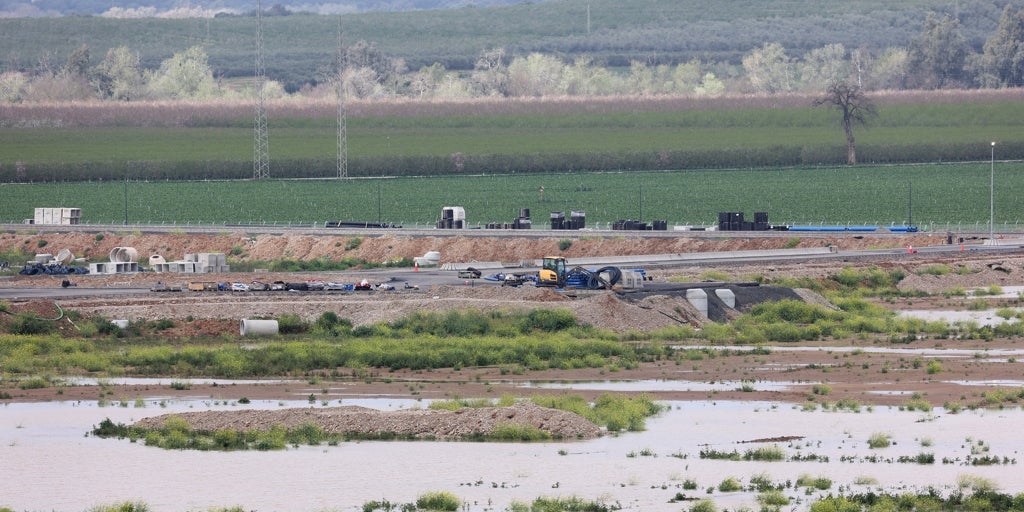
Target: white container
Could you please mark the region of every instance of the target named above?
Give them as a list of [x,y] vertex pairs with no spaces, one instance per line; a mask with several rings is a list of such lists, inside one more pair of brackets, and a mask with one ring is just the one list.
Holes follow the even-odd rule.
[[240,334],[243,336],[272,336],[279,334],[279,325],[277,320],[247,319],[242,319],[240,323]]

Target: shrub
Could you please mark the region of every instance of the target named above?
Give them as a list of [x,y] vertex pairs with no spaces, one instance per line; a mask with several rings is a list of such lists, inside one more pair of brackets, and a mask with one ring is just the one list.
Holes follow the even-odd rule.
[[781,461],[785,460],[785,454],[782,448],[778,445],[771,445],[748,450],[744,453],[743,457],[745,460],[766,461]]
[[784,495],[780,490],[770,490],[761,493],[757,497],[757,501],[763,506],[775,509],[789,504],[789,498]]
[[306,321],[301,318],[298,314],[292,313],[286,313],[281,315],[277,318],[279,327],[279,332],[282,334],[296,334],[306,332],[308,329],[308,325]]
[[572,246],[573,242],[571,239],[560,239],[558,243],[558,247],[560,251],[564,251],[568,249]]
[[109,505],[102,505],[91,508],[88,512],[147,512],[151,509],[146,503],[139,501],[134,502],[126,502]]
[[345,246],[346,251],[354,250],[360,246],[362,242],[362,238],[358,237],[353,237],[355,238],[350,239]]
[[57,328],[53,321],[41,318],[33,313],[26,312],[17,314],[9,325],[9,332],[13,334],[23,335],[42,334],[47,334],[52,332]]
[[488,438],[497,440],[508,441],[535,441],[548,440],[552,437],[549,432],[528,424],[510,423],[503,423],[495,426]]
[[154,322],[153,327],[155,330],[160,331],[169,329],[175,327],[175,323],[172,319],[164,318],[158,320]]
[[742,485],[738,479],[734,477],[729,477],[720,482],[717,488],[721,492],[736,492],[742,490]]
[[938,360],[932,360],[927,364],[926,371],[928,375],[936,374],[942,372],[943,368],[941,364]]
[[868,444],[870,448],[874,449],[885,448],[891,446],[891,438],[889,434],[881,433],[873,433],[868,440]]
[[718,511],[717,507],[712,500],[708,499],[702,499],[695,502],[693,506],[690,508],[690,512],[716,512]]
[[421,509],[436,511],[454,512],[458,510],[462,503],[458,497],[449,492],[443,491],[439,492],[429,492],[419,496],[416,501],[416,506]]
[[49,244],[48,243],[46,240],[40,240],[37,242],[37,246],[40,248],[42,248]]
[[100,233],[97,233],[94,238],[95,241],[98,242],[102,241],[104,238],[104,234]]
[[23,390],[34,389],[43,389],[49,387],[49,381],[42,377],[31,377],[31,378],[23,380],[18,383],[18,387]]
[[527,333],[535,329],[550,332],[554,332],[570,328],[576,326],[577,322],[574,313],[567,309],[535,309],[528,314],[520,332]]
[[796,482],[796,487],[811,487],[820,490],[826,490],[832,487],[832,480],[821,476],[815,477],[805,474],[799,476]]

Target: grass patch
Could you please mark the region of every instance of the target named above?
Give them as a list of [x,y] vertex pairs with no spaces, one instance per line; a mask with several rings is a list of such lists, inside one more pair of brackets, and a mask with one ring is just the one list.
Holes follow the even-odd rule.
[[868,446],[873,449],[880,449],[889,447],[892,443],[890,434],[876,432],[871,435],[868,440]]

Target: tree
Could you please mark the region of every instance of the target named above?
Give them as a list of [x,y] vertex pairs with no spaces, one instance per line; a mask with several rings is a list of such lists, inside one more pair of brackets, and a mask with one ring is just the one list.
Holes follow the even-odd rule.
[[755,49],[743,57],[742,61],[743,67],[747,74],[751,84],[756,92],[772,94],[791,91],[793,87],[791,64],[783,46],[778,43],[766,43],[761,48]]
[[183,52],[176,53],[169,59],[162,62],[158,71],[147,73],[150,93],[158,98],[169,99],[208,99],[217,96],[217,85],[213,78],[207,55],[204,49],[200,46],[194,46]]
[[538,97],[562,94],[561,87],[566,65],[556,57],[533,52],[525,58],[517,57],[508,65],[508,72],[509,80],[508,85],[509,95],[515,97]]
[[933,14],[929,14],[920,35],[911,42],[908,51],[908,80],[911,87],[926,89],[935,89],[960,85],[962,81],[969,48],[959,29],[959,20],[946,15],[940,20]]
[[508,96],[508,74],[505,62],[505,51],[502,47],[483,51],[476,62],[471,76],[476,92],[484,96]]
[[125,46],[109,49],[104,59],[94,70],[94,77],[95,85],[102,97],[122,101],[129,101],[137,98],[141,94],[142,84],[142,76],[139,56],[134,54]]
[[851,63],[846,59],[847,51],[843,44],[829,44],[821,48],[814,49],[804,55],[801,77],[804,90],[820,90],[829,84],[840,81],[846,81],[851,74]]
[[84,79],[87,77],[90,64],[90,51],[87,45],[82,44],[68,55],[63,71],[67,75],[71,77]]
[[1007,5],[1003,12],[996,32],[985,42],[983,52],[980,59],[978,83],[984,87],[1015,87],[1024,85],[1024,10],[1013,10],[1011,6]]
[[868,118],[875,115],[874,105],[858,86],[843,82],[834,82],[828,86],[825,96],[814,101],[815,107],[824,105],[834,107],[842,113],[841,124],[844,130],[847,142],[847,163],[851,165],[857,164],[853,124],[866,124]]

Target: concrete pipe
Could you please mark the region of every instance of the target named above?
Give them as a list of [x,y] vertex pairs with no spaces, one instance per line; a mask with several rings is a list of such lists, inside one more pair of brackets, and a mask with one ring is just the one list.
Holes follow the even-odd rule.
[[702,289],[697,288],[695,289],[690,289],[686,290],[686,300],[698,310],[704,318],[708,318],[708,300],[706,291]]
[[134,247],[114,247],[109,254],[110,262],[124,263],[137,261],[138,253]]
[[735,309],[736,305],[736,299],[735,294],[732,290],[728,289],[716,289],[715,292],[716,295],[727,307]]
[[71,263],[74,259],[72,252],[68,249],[61,249],[55,258],[57,262],[63,265],[67,265]]
[[279,332],[278,320],[246,319],[242,319],[240,323],[240,334],[243,336],[260,336],[277,335]]

